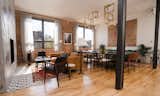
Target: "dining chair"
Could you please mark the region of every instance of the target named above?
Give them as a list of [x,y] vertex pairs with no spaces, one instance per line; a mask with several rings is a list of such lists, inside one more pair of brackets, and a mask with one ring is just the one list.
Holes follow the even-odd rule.
[[92,54],[90,53],[86,53],[87,55],[87,63],[91,64],[92,62]]
[[92,59],[91,59],[94,66],[96,65],[97,66],[101,65],[100,64],[100,60],[101,58],[99,53],[95,52],[93,52],[92,55]]
[[116,61],[116,54],[107,53],[105,54],[104,55],[102,59],[103,66],[106,68],[109,67],[107,68],[111,68],[111,66],[114,66]]
[[134,66],[133,67],[135,72],[135,68],[137,64],[138,65],[140,66],[139,62],[138,64],[139,56],[140,56],[138,52],[134,52],[130,54],[129,54],[127,58],[127,60],[128,72],[129,72],[130,67]]

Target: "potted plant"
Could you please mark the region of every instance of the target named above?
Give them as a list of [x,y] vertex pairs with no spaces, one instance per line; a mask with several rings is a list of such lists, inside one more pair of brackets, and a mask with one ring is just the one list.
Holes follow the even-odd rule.
[[106,48],[104,44],[102,44],[99,46],[99,50],[101,54],[105,54]]
[[140,55],[144,57],[145,55],[146,57],[146,55],[149,51],[151,48],[152,47],[147,47],[143,44],[140,44],[138,47],[138,51]]
[[141,56],[142,63],[143,62],[145,62],[146,56],[146,55],[149,51],[150,49],[151,51],[151,47],[148,47],[143,44],[141,44],[138,46],[138,50],[137,50]]

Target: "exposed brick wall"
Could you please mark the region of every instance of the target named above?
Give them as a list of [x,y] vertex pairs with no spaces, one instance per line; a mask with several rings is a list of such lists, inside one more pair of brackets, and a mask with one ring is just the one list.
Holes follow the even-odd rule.
[[[74,50],[75,36],[75,32],[76,24],[78,24],[74,22],[70,22],[65,20],[61,20],[62,32],[62,42],[63,40],[62,47],[64,48],[61,48],[65,51],[70,52],[73,50]],[[64,33],[72,33],[72,44],[64,44]]]

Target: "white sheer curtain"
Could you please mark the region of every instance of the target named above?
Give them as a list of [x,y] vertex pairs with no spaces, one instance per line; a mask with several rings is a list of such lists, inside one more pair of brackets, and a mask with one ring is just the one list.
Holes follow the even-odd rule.
[[79,42],[82,41],[80,40],[84,38],[84,31],[83,27],[79,27],[77,24],[76,29],[76,36],[75,43],[76,41],[75,45],[74,45],[76,50],[78,51],[79,49]]
[[21,39],[22,47],[22,51],[24,60],[27,61],[27,53],[28,53],[34,50],[34,42],[33,38],[32,25],[32,17],[30,16],[23,15],[21,18],[21,35],[22,39],[21,37],[22,41]]
[[88,43],[88,47],[92,49],[94,49],[94,34],[93,29],[86,28],[85,31],[85,39]]
[[[87,42],[88,45],[87,46],[92,49],[94,49],[94,33],[93,29],[89,28],[88,28],[77,26],[76,31],[76,43],[75,47],[78,51],[78,46],[79,46],[78,42],[80,41],[81,43],[83,41],[84,42],[85,39],[85,42]],[[83,38],[84,40],[82,40]],[[83,44],[85,45],[87,44]],[[80,45],[81,45],[81,44],[80,43]]]
[[59,21],[57,20],[55,20],[55,29],[54,36],[55,36],[54,40],[55,38],[54,43],[54,50],[57,51],[61,51],[61,46],[62,40],[60,39],[61,37],[61,26]]

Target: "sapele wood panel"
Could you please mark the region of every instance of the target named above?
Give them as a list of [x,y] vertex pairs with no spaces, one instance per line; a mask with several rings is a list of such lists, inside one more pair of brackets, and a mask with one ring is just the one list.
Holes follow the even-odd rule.
[[[126,46],[136,46],[137,36],[137,19],[133,19],[135,20],[130,20],[126,22]],[[110,27],[109,25],[108,32],[108,45],[109,47],[113,47],[117,46],[117,26],[113,25],[111,25]]]

